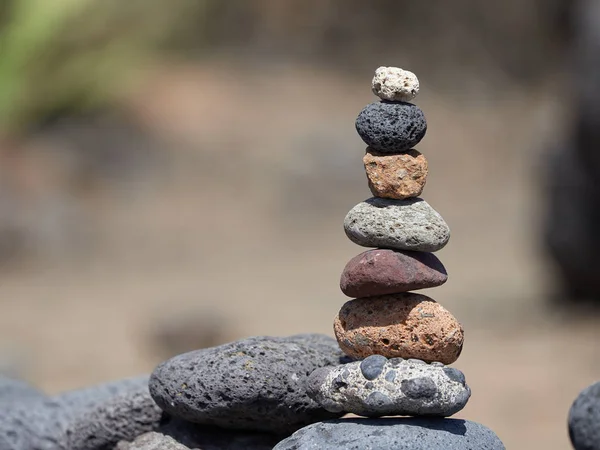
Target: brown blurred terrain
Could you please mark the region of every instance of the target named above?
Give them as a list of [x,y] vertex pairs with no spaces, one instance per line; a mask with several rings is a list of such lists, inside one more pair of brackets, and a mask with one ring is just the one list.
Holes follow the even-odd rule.
[[509,449],[568,449],[566,418],[570,404],[581,389],[599,378],[598,321],[561,315],[546,305],[556,292],[551,263],[545,260],[538,229],[543,207],[539,179],[546,144],[561,135],[569,101],[563,74],[561,3],[514,0],[495,5],[464,0],[452,3],[434,2],[280,1],[207,2],[202,28],[188,25],[168,43],[180,52],[164,53],[141,67],[135,84],[106,108],[57,114],[3,140],[0,170],[0,363],[52,392],[150,371],[159,362],[174,353],[252,335],[321,332],[332,335],[332,319],[345,299],[338,286],[340,272],[349,259],[363,250],[346,239],[341,222],[351,206],[370,196],[361,161],[365,147],[353,128],[359,109],[375,99],[369,88],[373,70],[380,65],[397,65],[418,73],[422,90],[416,101],[428,117],[428,132],[418,149],[427,156],[431,170],[423,197],[445,217],[453,232],[449,245],[438,254],[451,276],[444,286],[426,292],[459,317],[466,330],[466,346],[456,366],[465,372],[474,396],[459,416],[480,422],[495,430]]

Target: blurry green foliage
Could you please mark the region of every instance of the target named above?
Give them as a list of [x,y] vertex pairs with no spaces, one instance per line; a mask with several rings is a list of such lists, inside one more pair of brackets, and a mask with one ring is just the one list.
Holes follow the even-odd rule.
[[0,0],[0,134],[18,134],[30,127],[61,114],[76,114],[108,105],[135,79],[136,70],[156,54],[179,31],[193,27],[201,27],[207,2],[203,0]]

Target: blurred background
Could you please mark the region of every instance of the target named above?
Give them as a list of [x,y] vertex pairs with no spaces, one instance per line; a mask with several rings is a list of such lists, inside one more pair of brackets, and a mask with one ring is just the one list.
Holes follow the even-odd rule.
[[416,102],[427,115],[429,131],[417,148],[429,158],[430,173],[423,197],[445,217],[453,232],[449,245],[438,254],[451,276],[444,286],[426,292],[458,316],[466,330],[465,350],[455,366],[464,371],[474,395],[459,416],[481,422],[495,430],[509,449],[568,449],[566,417],[571,403],[581,389],[600,378],[599,329],[594,307],[598,295],[595,255],[596,176],[593,149],[598,141],[600,97],[595,88],[600,66],[593,56],[600,47],[593,1],[549,0],[476,1],[334,0],[2,0],[0,8],[0,371],[20,375],[51,393],[151,371],[157,363],[177,353],[253,335],[286,335],[303,332],[332,333],[332,320],[345,299],[338,286],[340,274],[348,259],[363,251],[344,236],[343,218],[352,206],[370,196],[361,161],[365,147],[353,128],[355,117],[366,104],[377,100],[369,90],[373,72],[381,65],[398,66],[417,73],[422,87]]

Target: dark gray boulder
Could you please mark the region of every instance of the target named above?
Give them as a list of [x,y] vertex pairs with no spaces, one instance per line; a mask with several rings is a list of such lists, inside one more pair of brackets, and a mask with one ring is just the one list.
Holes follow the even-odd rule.
[[254,337],[208,349],[204,349],[179,355],[159,365],[152,374],[149,385],[152,397],[161,408],[173,416],[197,423],[231,429],[263,431],[281,434],[290,433],[310,423],[339,416],[339,414],[328,412],[307,396],[305,382],[311,372],[320,367],[339,364],[344,356],[333,338],[316,335],[299,335],[285,338],[277,337]]
[[569,435],[572,443],[575,450],[600,450],[600,382],[597,382],[582,391],[571,406],[568,419]]

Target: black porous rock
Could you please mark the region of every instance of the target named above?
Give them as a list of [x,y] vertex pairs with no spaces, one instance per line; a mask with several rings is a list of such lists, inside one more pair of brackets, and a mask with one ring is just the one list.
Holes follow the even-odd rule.
[[393,153],[402,152],[410,149],[420,142],[426,133],[427,125],[425,117],[421,109],[414,104],[402,102],[376,102],[368,105],[359,113],[355,124],[357,132],[363,140],[370,148],[381,153]]
[[290,433],[310,423],[341,416],[341,414],[328,412],[307,396],[305,382],[312,371],[320,367],[339,364],[343,354],[332,337],[299,335],[285,338],[277,337],[254,337],[212,348],[199,350],[179,355],[159,365],[151,376],[149,386],[151,395],[159,406],[171,415],[191,422],[230,429],[264,431],[279,434]]
[[296,432],[291,436],[277,444],[273,450],[307,450],[311,449],[328,450],[352,450],[375,449],[412,450],[505,450],[504,446],[498,437],[491,430],[476,422],[454,419],[396,418],[382,419],[347,419],[331,420],[310,425]]
[[569,434],[573,447],[577,450],[600,450],[600,382],[597,382],[582,391],[571,406],[568,419]]
[[195,424],[179,419],[175,418],[160,428],[159,432],[192,449],[213,450],[270,450],[280,441],[289,435],[278,435],[262,432],[250,431],[228,430],[213,426]]

